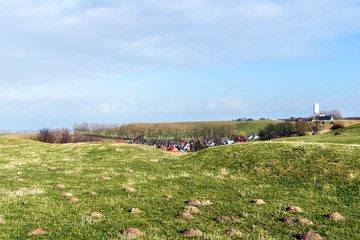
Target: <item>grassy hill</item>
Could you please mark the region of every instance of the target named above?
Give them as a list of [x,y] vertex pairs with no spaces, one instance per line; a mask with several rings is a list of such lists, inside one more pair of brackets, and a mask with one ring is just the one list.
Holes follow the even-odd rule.
[[[354,124],[356,125],[351,125],[342,129],[331,131],[321,135],[317,135],[301,137],[295,137],[280,139],[275,140],[275,141],[288,142],[304,142],[310,143],[314,142],[319,143],[329,143],[350,144],[360,144],[360,124]],[[340,135],[334,135],[337,131]]]
[[[324,238],[347,239],[360,239],[360,221],[358,208],[360,185],[360,146],[348,145],[294,142],[278,142],[274,141],[231,145],[208,149],[192,154],[169,154],[147,146],[138,146],[113,143],[90,143],[55,145],[46,144],[4,136],[0,138],[0,239],[129,239],[119,233],[126,227],[137,227],[147,235],[137,239],[184,239],[179,232],[187,228],[199,228],[204,235],[195,239],[237,239],[227,235],[226,230],[230,228],[237,229],[243,232],[243,239],[293,239],[304,230],[314,229]],[[207,206],[197,206],[201,212],[194,215],[194,220],[177,219],[177,214],[183,211],[187,200],[193,198],[210,201],[214,204]],[[298,223],[283,223],[278,219],[289,216],[311,220],[315,225],[302,225]],[[331,221],[323,216],[335,211],[346,217],[346,221]],[[31,229],[41,228],[48,233],[31,237],[26,235]],[[285,208],[292,205],[303,208],[304,213],[293,213],[285,212]],[[241,223],[227,221],[219,222],[214,219],[219,216],[241,219]],[[81,201],[74,203],[67,201],[67,197],[59,196],[63,193],[71,193]],[[252,200],[262,198],[267,203],[263,205],[253,205]],[[88,214],[92,212],[99,212],[105,216],[101,218],[92,218]],[[127,211],[132,208],[139,208],[144,213],[132,214]],[[124,192],[125,187],[133,187],[136,192]],[[66,189],[53,188],[57,184],[64,184]],[[169,199],[161,197],[166,193],[174,197]],[[25,187],[30,190],[23,192],[18,190]],[[91,190],[98,195],[88,195]],[[108,176],[111,180],[100,180]],[[317,225],[328,225],[318,229]]]

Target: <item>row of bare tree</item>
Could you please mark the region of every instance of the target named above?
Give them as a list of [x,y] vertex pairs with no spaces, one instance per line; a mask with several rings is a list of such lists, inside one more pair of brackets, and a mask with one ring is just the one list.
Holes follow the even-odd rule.
[[132,139],[148,139],[165,140],[163,139],[172,140],[182,140],[202,138],[213,138],[217,139],[222,138],[231,138],[236,132],[236,125],[232,122],[213,122],[209,123],[180,124],[164,123],[137,123],[120,125],[112,124],[85,123],[79,124],[74,124],[74,133],[87,134],[113,138]]

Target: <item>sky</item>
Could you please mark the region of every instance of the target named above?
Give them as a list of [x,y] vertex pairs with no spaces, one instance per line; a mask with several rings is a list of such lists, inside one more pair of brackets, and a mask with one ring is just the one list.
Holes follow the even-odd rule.
[[313,102],[318,102],[321,110],[339,110],[344,117],[360,116],[360,0],[221,0],[151,0],[92,0],[0,0],[0,129],[15,130],[66,127],[72,128],[74,122],[113,123],[230,120],[242,117],[257,119],[261,117],[275,119],[293,117],[307,117],[312,115]]

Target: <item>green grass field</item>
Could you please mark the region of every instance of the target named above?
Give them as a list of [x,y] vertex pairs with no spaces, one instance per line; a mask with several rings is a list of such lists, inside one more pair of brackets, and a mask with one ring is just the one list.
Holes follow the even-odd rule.
[[[0,239],[130,239],[119,233],[126,227],[136,227],[147,235],[136,239],[186,239],[179,234],[187,228],[198,228],[203,232],[203,236],[194,239],[238,239],[226,234],[226,230],[231,228],[243,231],[242,239],[294,239],[304,230],[315,229],[323,238],[344,239],[360,239],[360,216],[359,212],[360,192],[360,147],[357,143],[360,130],[359,126],[343,130],[342,136],[352,136],[340,145],[334,139],[339,136],[327,135],[326,144],[305,137],[300,140],[285,142],[272,141],[230,145],[213,148],[190,154],[169,154],[151,147],[111,143],[90,143],[55,145],[45,144],[7,135],[0,137]],[[194,214],[195,220],[178,219],[176,215],[183,211],[187,200],[193,198],[204,200],[210,200],[213,204],[209,206],[198,206],[201,212]],[[302,225],[298,223],[283,223],[278,219],[291,216],[311,220],[315,225]],[[325,215],[335,211],[346,217],[347,221],[329,221]],[[242,223],[214,221],[219,216],[226,216],[240,219]],[[285,212],[285,208],[292,205],[302,207],[304,213],[293,213]],[[40,227],[48,233],[41,235],[27,236],[28,231]],[[67,201],[67,197],[59,196],[63,193],[71,193],[81,201],[74,203]],[[93,218],[87,215],[92,212],[98,212],[106,216],[101,218]],[[261,198],[267,203],[263,205],[253,205],[252,200]],[[144,213],[132,214],[127,211],[132,208],[139,208]],[[135,188],[136,192],[124,192],[125,187]],[[64,184],[66,189],[53,188],[57,184]],[[163,198],[164,193],[174,197],[170,199]],[[30,189],[25,192],[17,191],[24,187]],[[91,190],[98,195],[88,195]],[[318,229],[317,225],[328,225]],[[112,178],[102,181],[102,177]],[[48,169],[56,166],[55,170]]]

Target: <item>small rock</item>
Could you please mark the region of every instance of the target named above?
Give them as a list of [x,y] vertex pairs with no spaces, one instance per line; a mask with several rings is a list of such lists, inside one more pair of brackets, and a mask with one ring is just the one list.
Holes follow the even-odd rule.
[[325,238],[322,238],[319,234],[312,230],[308,230],[310,231],[305,231],[300,235],[300,239],[303,240],[320,240]]
[[200,211],[197,207],[191,206],[186,206],[184,209],[185,212],[192,213],[199,213]]
[[64,189],[66,188],[66,186],[61,184],[58,184],[54,186],[55,188]]
[[102,181],[106,180],[110,180],[112,178],[108,177],[102,177],[101,179]]
[[48,170],[56,170],[56,167],[49,167]]
[[97,195],[97,193],[95,192],[88,192],[88,195]]
[[240,230],[230,229],[225,232],[229,235],[242,236],[243,234]]
[[82,187],[87,185],[88,184],[82,183],[81,183],[77,186]]
[[27,234],[28,236],[33,235],[39,235],[48,233],[40,228],[36,228],[38,229],[34,229],[28,232]]
[[181,235],[185,237],[191,237],[202,236],[202,232],[198,229],[192,228],[187,228],[187,229],[181,232]]
[[128,170],[129,173],[133,173],[135,171],[131,169]]
[[74,172],[78,173],[79,172],[82,170],[75,170]]
[[23,173],[21,172],[17,172],[18,175],[19,173],[19,175]]
[[261,199],[255,199],[252,201],[255,205],[259,205],[266,204],[266,202]]
[[168,198],[166,199],[174,198],[170,195],[166,194],[162,196],[164,197],[162,198]]
[[185,212],[181,212],[183,213],[179,213],[177,216],[178,218],[192,220],[194,219],[194,216],[190,214],[192,213]]
[[120,232],[121,234],[133,237],[140,236],[142,236],[146,234],[139,230],[140,229],[130,227],[131,228],[126,228]]
[[92,167],[88,168],[88,170],[95,170],[93,169],[95,168]]
[[17,179],[18,182],[24,182],[26,180],[22,179]]

